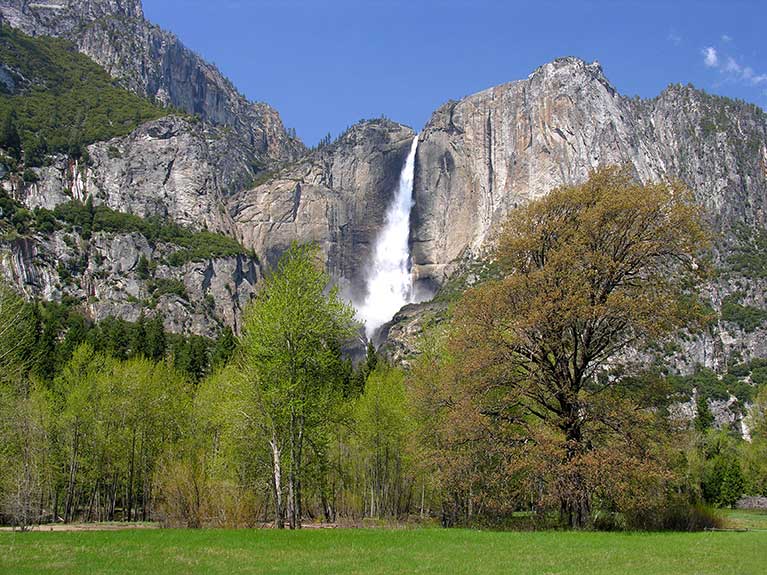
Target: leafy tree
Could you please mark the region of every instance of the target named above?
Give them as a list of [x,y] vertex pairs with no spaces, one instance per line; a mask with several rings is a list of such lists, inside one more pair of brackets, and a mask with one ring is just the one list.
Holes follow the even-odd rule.
[[767,496],[767,385],[762,385],[749,411],[746,421],[750,431],[751,441],[743,443],[741,458],[745,482],[744,491],[749,494]]
[[166,339],[162,317],[156,316],[146,322],[145,329],[145,353],[147,358],[155,361],[159,361],[164,358],[166,351]]
[[231,328],[232,327],[226,326],[214,344],[211,354],[211,366],[215,368],[223,366],[231,359],[235,352],[237,345],[237,340]]
[[744,480],[740,464],[737,460],[731,460],[725,469],[723,474],[719,492],[719,504],[723,507],[734,507],[738,500],[742,497],[744,489]]
[[589,434],[612,411],[597,407],[605,390],[620,388],[626,378],[605,373],[608,363],[630,348],[660,337],[688,324],[697,315],[685,296],[698,275],[696,255],[707,239],[688,191],[676,184],[637,184],[628,170],[610,167],[595,171],[585,184],[553,190],[549,195],[513,212],[499,239],[495,258],[505,277],[469,291],[457,308],[453,346],[466,376],[479,383],[474,391],[492,402],[486,409],[504,420],[524,422],[530,417],[537,419],[550,438],[556,438],[568,476],[568,485],[560,494],[560,513],[571,526],[579,527],[588,523],[591,510],[588,479],[575,462],[582,462],[596,439]]
[[412,489],[412,478],[406,475],[409,465],[408,443],[412,428],[412,420],[409,408],[404,381],[404,372],[384,365],[373,371],[368,378],[364,392],[355,402],[353,414],[357,452],[353,460],[362,466],[363,481],[369,494],[367,515],[371,517],[399,516],[406,512]]
[[301,492],[304,457],[303,449],[307,436],[322,423],[342,392],[340,345],[354,333],[354,310],[339,297],[336,287],[328,289],[330,278],[319,265],[317,245],[292,245],[279,260],[276,270],[267,277],[261,290],[252,304],[245,310],[241,343],[241,371],[260,415],[259,422],[272,457],[272,485],[275,509],[275,526],[284,526],[283,485],[283,467],[287,462],[287,515],[291,528],[300,528],[302,516],[302,497]]

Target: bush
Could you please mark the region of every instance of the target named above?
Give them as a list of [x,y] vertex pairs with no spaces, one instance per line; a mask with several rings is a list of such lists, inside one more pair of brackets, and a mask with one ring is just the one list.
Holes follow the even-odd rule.
[[173,294],[183,299],[188,301],[189,297],[184,284],[181,280],[174,278],[160,278],[149,281],[147,284],[148,290],[156,300],[165,295]]
[[227,528],[238,528],[253,527],[257,512],[254,494],[233,483],[209,478],[204,465],[197,457],[162,464],[157,475],[157,494],[159,513],[162,523],[166,527],[181,528],[200,528],[204,527]]
[[638,511],[625,515],[625,528],[632,530],[655,531],[685,531],[690,532],[722,527],[724,523],[722,516],[717,510],[709,506],[701,504],[691,504],[686,501],[670,501],[665,507],[659,509]]

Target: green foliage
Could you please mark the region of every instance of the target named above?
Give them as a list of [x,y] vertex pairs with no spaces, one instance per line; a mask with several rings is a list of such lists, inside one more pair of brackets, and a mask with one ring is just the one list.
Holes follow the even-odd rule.
[[140,257],[135,270],[138,277],[143,280],[148,280],[151,274],[151,271],[149,261],[143,253]]
[[750,401],[754,393],[754,387],[741,378],[729,373],[720,377],[713,371],[707,368],[698,368],[693,374],[684,376],[672,375],[667,377],[675,396],[684,401],[692,397],[694,388],[698,390],[699,397],[708,400],[728,400],[731,394],[738,398],[740,402],[744,404]]
[[714,417],[711,411],[706,398],[703,394],[699,394],[696,402],[697,412],[694,423],[696,428],[699,432],[704,433],[713,426],[714,421]]
[[170,342],[169,346],[171,351],[175,368],[190,375],[196,381],[200,380],[207,372],[210,365],[210,352],[211,344],[210,340],[197,335],[181,336],[174,335],[169,338]]
[[3,24],[0,30],[0,59],[18,85],[14,93],[0,93],[0,118],[4,119],[1,145],[20,160],[21,142],[34,142],[31,136],[36,136],[45,144],[44,148],[36,145],[34,150],[25,150],[25,155],[32,165],[39,164],[43,149],[53,153],[63,152],[79,158],[83,153],[83,147],[93,142],[106,140],[129,133],[142,123],[166,115],[167,111],[117,85],[107,72],[86,56],[79,53],[74,45],[65,40],[46,37],[30,37]]
[[737,293],[725,297],[722,302],[721,315],[723,320],[737,324],[743,330],[748,333],[752,332],[763,325],[767,319],[767,311],[751,306],[741,304],[743,294]]
[[18,161],[21,159],[21,139],[18,131],[17,122],[17,116],[16,111],[12,109],[5,116],[3,124],[2,132],[0,132],[0,147],[5,148],[12,158]]
[[740,464],[736,458],[729,454],[719,454],[708,463],[702,485],[704,498],[709,502],[724,507],[732,507],[743,494],[744,482]]
[[[177,369],[186,373],[196,381],[209,371],[212,349],[217,345],[215,341],[192,335],[187,336],[168,333],[164,330],[162,317],[156,316],[149,318],[141,317],[134,323],[111,317],[95,323],[86,318],[77,308],[77,302],[40,302],[24,304],[24,312],[31,334],[23,336],[17,332],[14,336],[14,340],[25,343],[19,349],[26,359],[24,372],[44,381],[52,381],[72,356],[75,349],[83,343],[88,343],[95,351],[121,360],[143,357],[157,362],[170,357]],[[20,326],[24,323],[19,321],[8,326]]]
[[739,274],[747,278],[760,279],[767,278],[767,231],[762,229],[752,230],[744,227],[736,233],[736,243],[728,262],[728,271]]
[[340,351],[344,342],[354,335],[354,310],[340,298],[336,286],[329,289],[330,279],[318,259],[318,247],[314,245],[301,246],[294,244],[279,260],[276,270],[269,274],[255,300],[244,312],[242,344],[240,360],[243,383],[250,398],[243,410],[257,415],[272,453],[275,490],[275,521],[280,526],[284,520],[284,510],[282,505],[281,466],[289,465],[289,520],[292,527],[299,526],[302,515],[300,485],[304,468],[302,452],[305,441],[310,438],[320,459],[326,439],[323,428],[329,423],[342,396],[345,371]]
[[29,370],[34,359],[34,353],[33,348],[35,336],[34,321],[33,317],[20,295],[0,280],[0,384],[5,382],[18,384],[20,379],[24,377]]
[[407,470],[411,467],[407,460],[409,456],[407,445],[414,428],[413,419],[406,392],[404,374],[401,370],[382,365],[372,371],[367,379],[364,392],[354,403],[353,412],[354,425],[353,460],[356,465],[352,469],[360,474],[358,481],[369,486],[370,495],[369,514],[374,517],[399,516],[406,512],[409,493]]
[[159,278],[148,281],[147,285],[148,289],[153,298],[158,299],[166,295],[175,295],[188,302],[189,298],[184,282],[176,278]]
[[237,345],[237,341],[231,328],[227,325],[223,330],[221,335],[216,341],[211,352],[211,365],[214,369],[224,366],[234,355]]

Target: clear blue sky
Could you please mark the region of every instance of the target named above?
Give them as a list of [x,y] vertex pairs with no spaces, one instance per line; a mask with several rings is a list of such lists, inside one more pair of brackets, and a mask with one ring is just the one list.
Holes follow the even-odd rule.
[[656,96],[668,83],[691,83],[708,91],[746,100],[767,108],[767,0],[716,1],[560,1],[518,2],[495,0],[143,0],[147,18],[178,35],[185,44],[216,64],[249,99],[269,102],[306,143],[312,145],[328,132],[335,136],[359,119],[384,115],[419,130],[439,105],[500,83],[526,77],[536,67],[561,55],[600,61],[609,80],[625,95]]

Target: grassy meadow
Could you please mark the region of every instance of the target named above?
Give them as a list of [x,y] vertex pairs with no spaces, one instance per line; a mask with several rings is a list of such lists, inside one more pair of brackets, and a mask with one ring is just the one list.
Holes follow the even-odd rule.
[[[424,529],[308,529],[298,532],[263,530],[198,530],[142,529],[119,531],[0,533],[0,573],[27,574],[67,573],[110,574],[162,574],[201,573],[234,575],[248,573],[291,573],[378,574],[401,573],[438,574],[533,574],[667,574],[671,575],[737,573],[741,575],[763,574],[767,568],[767,531],[684,533],[523,532]],[[767,515],[736,511],[732,519],[752,529],[767,527]]]

